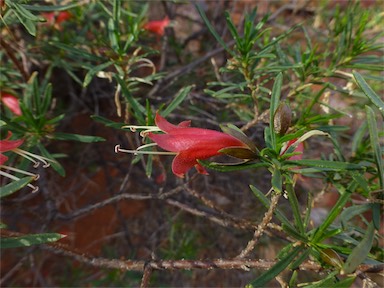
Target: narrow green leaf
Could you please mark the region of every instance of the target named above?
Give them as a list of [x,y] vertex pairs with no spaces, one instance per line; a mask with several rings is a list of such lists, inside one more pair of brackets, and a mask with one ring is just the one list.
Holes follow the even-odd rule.
[[101,137],[95,136],[90,136],[75,134],[65,133],[57,132],[52,135],[53,140],[54,139],[59,140],[66,140],[77,141],[81,142],[88,143],[96,142],[105,141],[105,139]]
[[283,163],[294,165],[292,166],[307,166],[311,167],[328,169],[330,171],[334,171],[355,170],[364,170],[366,167],[362,165],[358,164],[351,163],[338,161],[316,160],[308,159],[304,159],[300,160],[288,160]]
[[372,246],[374,237],[374,231],[375,231],[373,223],[371,222],[368,226],[365,234],[362,240],[352,251],[352,252],[347,259],[342,271],[342,274],[348,274],[353,272],[366,258]]
[[[90,53],[85,50],[79,49],[70,45],[60,42],[51,41],[49,44],[58,48],[66,51],[71,54],[73,54],[71,56],[75,58],[80,57],[84,60],[95,61],[101,61],[105,60],[103,58]],[[66,66],[69,68],[65,70],[67,71],[71,71],[69,70],[74,69],[70,66]],[[60,64],[64,65],[68,64],[64,61]]]
[[41,108],[39,112],[40,115],[46,115],[51,105],[52,97],[52,84],[50,83],[48,83],[45,87],[43,95],[41,101]]
[[66,117],[66,115],[64,114],[60,114],[62,115],[59,115],[45,122],[46,124],[50,124],[54,125],[56,124]]
[[343,227],[345,227],[347,226],[347,222],[354,217],[363,213],[371,209],[372,208],[372,204],[371,203],[368,203],[360,205],[355,205],[344,209],[340,215],[340,221]]
[[121,87],[122,91],[122,94],[131,107],[134,115],[141,125],[145,125],[146,122],[143,115],[145,115],[146,111],[146,110],[132,95],[129,89],[124,81],[119,75],[115,74],[114,77]]
[[230,14],[228,11],[225,11],[225,17],[227,24],[229,30],[236,42],[237,47],[239,47],[239,49],[242,45],[242,40],[239,36],[238,32],[232,21]]
[[333,284],[327,287],[332,288],[350,288],[354,282],[356,278],[356,275],[352,275],[352,276],[346,278],[342,280],[338,281]]
[[303,248],[299,246],[294,248],[291,252],[286,254],[285,256],[267,271],[263,273],[260,277],[250,283],[254,286],[257,287],[265,287],[265,283],[266,284],[273,279],[283,271],[284,271],[300,252]]
[[340,273],[338,272],[340,271],[336,270],[326,275],[327,276],[323,279],[315,282],[309,283],[311,285],[307,285],[304,287],[309,288],[320,288],[329,287],[335,283],[336,279],[336,276]]
[[227,172],[244,170],[260,168],[261,167],[266,167],[270,164],[264,163],[258,163],[250,162],[246,161],[238,163],[221,163],[211,162],[200,160],[197,161],[203,166],[210,169],[221,172]]
[[61,234],[55,233],[46,233],[42,234],[34,234],[17,237],[4,238],[0,238],[0,245],[1,249],[23,247],[40,244],[50,242],[54,242],[66,236]]
[[276,150],[277,149],[276,140],[276,135],[274,127],[275,127],[274,120],[276,111],[279,105],[281,91],[282,83],[282,73],[280,72],[277,76],[274,83],[272,90],[270,108],[270,116],[269,131],[272,149]]
[[33,14],[28,10],[26,9],[24,5],[16,4],[18,3],[13,3],[12,6],[17,12],[21,16],[28,20],[32,20],[30,21],[36,22],[40,21],[40,18],[37,16]]
[[358,172],[352,172],[351,174],[353,179],[357,182],[362,189],[363,190],[361,194],[365,197],[368,198],[371,191],[369,184],[366,178]]
[[320,240],[324,235],[327,229],[335,220],[340,214],[341,211],[344,207],[347,202],[350,198],[357,185],[355,181],[346,188],[343,186],[336,183],[335,182],[335,186],[339,191],[341,195],[338,199],[329,213],[327,217],[323,222],[316,230],[312,240],[313,243],[318,243]]
[[372,219],[375,229],[379,230],[381,226],[382,210],[382,205],[379,203],[372,203]]
[[297,197],[292,184],[286,184],[286,189],[291,208],[293,213],[295,224],[298,230],[301,235],[305,235],[305,230],[303,220],[301,216],[300,207]]
[[311,251],[311,249],[305,249],[302,254],[293,262],[292,263],[289,268],[292,270],[296,270],[305,260],[307,260],[310,255]]
[[30,11],[44,12],[57,11],[65,11],[78,6],[83,5],[81,2],[76,2],[64,5],[48,5],[50,6],[33,5],[21,4],[24,8]]
[[351,152],[353,156],[355,156],[358,150],[358,148],[361,144],[363,142],[364,136],[366,132],[367,128],[367,123],[368,122],[364,121],[354,134],[353,137],[351,148]]
[[12,182],[2,187],[1,188],[0,194],[0,198],[7,196],[19,190],[27,185],[34,180],[34,177],[25,177],[18,180]]
[[230,49],[229,49],[227,45],[222,38],[218,34],[215,29],[210,22],[206,15],[201,6],[197,4],[196,6],[195,6],[197,10],[208,29],[215,38],[225,49],[232,57],[234,57],[236,56],[234,52]]
[[381,189],[384,189],[384,167],[382,151],[380,145],[379,134],[377,125],[378,125],[376,121],[375,116],[373,109],[368,106],[365,106],[366,110],[368,126],[369,130],[370,137],[370,141],[372,146],[375,158],[375,160],[378,171]]
[[112,61],[108,61],[108,62],[95,66],[87,72],[87,73],[84,79],[83,86],[83,87],[87,87],[92,80],[95,75],[99,72],[103,70],[113,64],[113,62]]
[[107,25],[108,29],[108,34],[111,46],[114,51],[119,51],[119,41],[118,32],[116,31],[116,27],[115,25],[116,23],[113,18],[110,18]]
[[98,115],[92,115],[91,118],[97,122],[101,123],[108,127],[111,127],[117,129],[122,129],[123,126],[127,124],[126,123],[122,123],[116,122],[113,121]]
[[17,17],[23,26],[25,27],[29,34],[33,35],[31,36],[36,36],[36,23],[38,22],[35,22],[32,20],[28,18],[27,19],[21,11],[20,13],[19,5],[15,5],[16,10],[15,13]]
[[153,166],[153,155],[148,155],[146,163],[146,169],[145,167],[146,175],[149,179],[150,178],[152,174]]
[[282,176],[280,170],[281,169],[276,168],[275,170],[274,168],[272,175],[271,184],[274,190],[277,192],[281,193],[282,191],[282,183],[283,181]]
[[172,101],[167,107],[164,111],[162,111],[161,115],[164,117],[168,116],[171,112],[177,108],[183,102],[190,92],[195,86],[196,85],[189,85],[191,86],[182,87],[184,88],[180,89],[175,97]]
[[374,105],[377,106],[383,116],[384,114],[384,102],[373,90],[368,84],[362,76],[358,72],[354,71],[353,70],[353,75],[356,81],[359,86],[363,91],[365,95],[369,98]]
[[52,154],[50,154],[46,148],[40,143],[38,143],[37,146],[43,156],[52,160],[48,163],[50,163],[52,168],[61,176],[64,177],[65,175],[65,171],[62,165],[54,158]]

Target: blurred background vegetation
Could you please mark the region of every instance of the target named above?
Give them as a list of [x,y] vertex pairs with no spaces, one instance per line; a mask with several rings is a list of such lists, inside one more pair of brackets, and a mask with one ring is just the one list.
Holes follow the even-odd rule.
[[[379,287],[382,282],[383,238],[382,210],[384,182],[383,167],[383,1],[287,1],[162,1],[90,0],[68,1],[2,0],[0,4],[1,57],[1,134],[3,140],[11,131],[13,140],[24,139],[21,148],[50,164],[33,167],[29,158],[11,151],[5,153],[10,159],[0,166],[2,173],[1,215],[2,247],[1,256],[1,285],[22,287],[81,286],[129,287],[143,285],[142,273],[94,266],[75,260],[70,252],[118,260],[232,259],[243,253],[249,259],[275,260],[273,269],[233,269],[153,271],[148,286],[216,286],[321,287]],[[153,125],[156,110],[173,123],[192,119],[192,126],[217,130],[222,125],[234,125],[256,144],[259,155],[257,161],[231,166],[219,164],[230,160],[223,156],[201,163],[209,169],[209,176],[199,175],[193,170],[182,180],[171,173],[171,156],[114,154],[116,144],[133,149],[143,144],[139,135],[121,127],[125,125]],[[67,253],[47,253],[45,246],[31,245],[60,240],[62,234],[67,236],[57,242],[66,245]],[[9,94],[18,100],[21,112],[16,114],[5,100]],[[244,252],[256,229],[261,234],[250,251]],[[315,262],[315,270],[300,271],[299,265]],[[303,143],[303,154],[295,153],[299,142]],[[296,146],[286,147],[287,142],[298,139]],[[29,184],[40,189],[34,194]],[[53,250],[64,250],[59,246],[49,246]],[[268,212],[275,216],[266,220]]]

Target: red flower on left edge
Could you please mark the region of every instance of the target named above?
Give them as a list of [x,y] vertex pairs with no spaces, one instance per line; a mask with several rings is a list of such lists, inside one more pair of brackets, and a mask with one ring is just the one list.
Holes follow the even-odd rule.
[[15,140],[9,140],[13,133],[9,132],[6,138],[2,140],[0,140],[0,165],[3,165],[8,159],[8,157],[2,154],[4,152],[11,151],[18,148],[24,141],[23,139]]
[[196,160],[203,160],[217,155],[222,154],[221,150],[231,148],[249,149],[249,146],[240,140],[228,134],[209,129],[195,128],[188,127],[190,123],[189,121],[182,122],[177,126],[170,123],[158,114],[156,114],[155,122],[158,128],[166,134],[155,134],[150,132],[146,135],[160,147],[165,150],[173,152],[177,152],[172,164],[172,170],[175,175],[182,177],[190,168],[195,167],[200,174],[208,174],[204,167],[199,164]]
[[2,94],[1,95],[1,102],[16,115],[18,116],[22,115],[18,99],[16,96],[6,93]]
[[170,23],[170,21],[168,17],[166,17],[162,20],[156,20],[147,22],[143,27],[143,29],[147,30],[160,36],[164,35],[165,26],[166,28]]

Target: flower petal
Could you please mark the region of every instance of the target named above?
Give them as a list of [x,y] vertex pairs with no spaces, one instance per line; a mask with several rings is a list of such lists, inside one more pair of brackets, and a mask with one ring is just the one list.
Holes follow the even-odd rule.
[[198,164],[195,158],[187,151],[183,151],[178,154],[174,159],[172,165],[172,171],[176,176],[180,177],[184,177],[184,176],[186,172],[197,164]]
[[199,174],[208,175],[210,174],[207,172],[207,171],[201,164],[197,163],[195,166],[195,167]]
[[0,154],[0,165],[3,165],[8,159],[8,157],[2,154]]
[[179,141],[174,138],[179,138],[181,137],[177,137],[167,134],[155,134],[150,132],[147,135],[148,138],[157,143],[158,146],[165,150],[173,152],[178,152],[184,149],[184,143],[183,141]]
[[1,100],[4,104],[7,107],[16,115],[20,116],[22,114],[19,103],[18,99],[14,95],[8,94],[5,94],[1,95]]
[[8,140],[12,135],[13,134],[9,131],[7,136],[6,139],[2,140],[0,140],[0,152],[4,152],[12,150],[20,146],[24,141],[23,139],[15,140]]
[[169,122],[158,113],[156,113],[155,120],[156,126],[162,130],[163,131],[167,133],[170,131],[171,131],[178,128],[177,126],[172,124]]
[[164,32],[165,27],[169,25],[170,21],[168,17],[166,17],[162,20],[158,20],[152,21],[147,22],[143,27],[144,29],[159,35],[161,36],[165,33]]
[[165,150],[174,152],[178,152],[192,149],[205,151],[209,154],[217,154],[219,150],[228,147],[245,147],[245,144],[233,137],[229,135],[219,132],[212,130],[203,129],[195,128],[180,128],[176,131],[173,131],[168,134],[159,134],[149,133],[147,135],[150,139],[158,144],[158,146]]

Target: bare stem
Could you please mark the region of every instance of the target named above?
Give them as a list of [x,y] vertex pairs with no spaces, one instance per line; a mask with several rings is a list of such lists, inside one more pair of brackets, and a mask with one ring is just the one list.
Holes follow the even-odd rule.
[[[225,270],[235,269],[248,271],[252,268],[263,269],[270,269],[277,262],[273,260],[265,260],[261,259],[257,260],[251,259],[223,259],[201,260],[151,260],[147,261],[141,260],[132,260],[110,259],[98,257],[95,257],[61,243],[53,242],[55,243],[47,243],[39,246],[43,249],[55,253],[53,254],[61,255],[72,258],[77,261],[95,267],[110,269],[117,269],[121,271],[140,271],[144,272],[145,269],[166,270],[181,270],[202,269],[206,270],[217,269],[227,269]],[[300,270],[306,270],[317,271],[321,270],[321,266],[316,263],[309,261],[302,263],[299,267]],[[5,238],[26,236],[25,234],[4,229],[0,229],[0,235]]]
[[0,39],[0,43],[1,47],[3,47],[7,55],[11,60],[17,68],[24,79],[24,80],[28,80],[29,76],[28,77],[28,72],[24,69],[20,62],[15,55],[13,50],[11,47],[4,39]]
[[253,250],[259,239],[263,234],[268,225],[272,219],[273,213],[277,205],[279,199],[281,195],[280,193],[274,193],[272,197],[270,206],[267,212],[266,212],[262,221],[257,227],[254,233],[254,234],[253,238],[249,241],[247,245],[236,258],[243,258],[245,257]]
[[140,288],[147,288],[149,285],[150,277],[152,273],[153,269],[153,268],[148,265],[144,265],[144,269],[141,283]]

